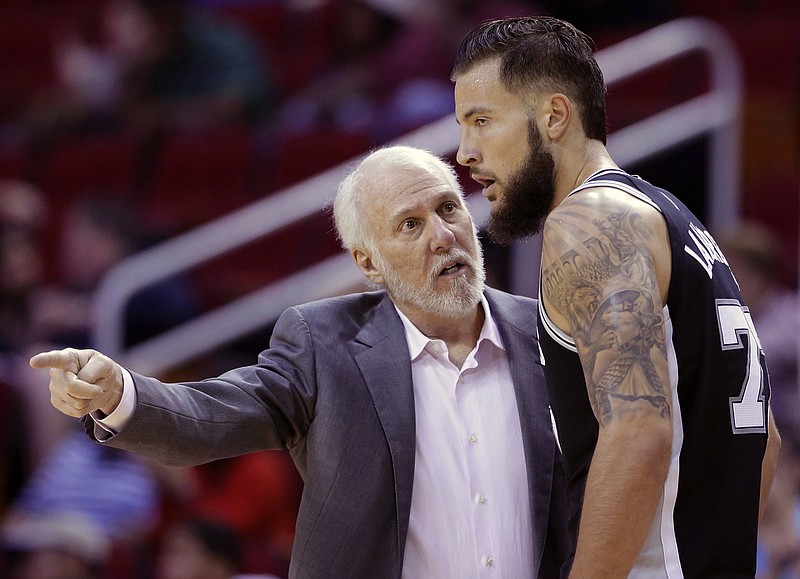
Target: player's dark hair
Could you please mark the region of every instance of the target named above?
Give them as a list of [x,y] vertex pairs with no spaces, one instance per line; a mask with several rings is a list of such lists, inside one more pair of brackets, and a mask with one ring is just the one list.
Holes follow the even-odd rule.
[[501,58],[501,80],[507,89],[515,93],[547,89],[563,93],[575,103],[580,113],[584,130],[588,138],[606,142],[606,91],[602,73],[593,55],[593,43],[590,37],[567,22],[555,18],[535,16],[486,21],[469,32],[463,39],[457,51],[452,77],[453,80],[479,63],[497,56]]

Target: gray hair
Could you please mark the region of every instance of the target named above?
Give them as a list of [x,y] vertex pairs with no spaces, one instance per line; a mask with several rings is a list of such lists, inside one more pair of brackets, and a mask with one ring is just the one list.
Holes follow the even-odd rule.
[[402,171],[423,169],[433,174],[440,174],[452,188],[463,198],[463,191],[453,166],[441,158],[425,150],[408,146],[396,145],[378,149],[368,154],[357,165],[340,183],[333,204],[333,217],[338,237],[344,249],[350,251],[355,248],[365,249],[372,253],[376,250],[375,243],[366,218],[369,207],[368,198],[373,191],[393,187],[395,171]]

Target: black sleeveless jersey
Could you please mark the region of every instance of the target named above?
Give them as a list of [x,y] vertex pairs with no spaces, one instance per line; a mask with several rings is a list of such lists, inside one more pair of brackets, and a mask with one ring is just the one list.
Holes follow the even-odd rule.
[[[655,522],[630,577],[641,578],[741,578],[755,576],[761,465],[766,446],[769,385],[764,356],[749,313],[725,259],[710,234],[686,206],[669,193],[620,170],[604,170],[593,175],[571,194],[592,186],[610,187],[626,192],[660,210],[668,226],[672,257],[672,273],[664,316],[673,410],[673,445],[672,460]],[[550,321],[540,299],[539,336],[554,419],[569,476],[569,491],[575,502],[576,526],[590,462],[597,441],[598,425],[588,399],[584,377],[574,341],[557,329]]]

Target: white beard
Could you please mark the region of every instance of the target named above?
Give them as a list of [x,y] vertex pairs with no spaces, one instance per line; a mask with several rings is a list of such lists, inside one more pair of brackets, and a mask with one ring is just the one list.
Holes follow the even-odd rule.
[[[477,260],[462,250],[455,249],[446,254],[437,257],[427,277],[427,281],[424,287],[417,287],[399,275],[393,267],[377,251],[373,256],[373,262],[383,273],[384,287],[396,303],[407,303],[432,314],[450,317],[461,317],[472,313],[480,302],[485,282],[485,274],[483,256],[480,244],[476,241],[478,252]],[[466,265],[470,271],[466,276],[454,278],[446,291],[440,291],[436,287],[438,277],[444,267],[453,261],[457,261]]]

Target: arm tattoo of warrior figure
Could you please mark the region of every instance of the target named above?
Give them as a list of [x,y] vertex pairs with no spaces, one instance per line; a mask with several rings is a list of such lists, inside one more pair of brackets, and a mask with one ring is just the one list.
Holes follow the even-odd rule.
[[[652,258],[644,243],[637,240],[651,235],[636,213],[618,213],[588,223],[586,219],[577,217],[585,241],[548,263],[543,272],[543,287],[550,301],[568,320],[580,352],[591,403],[600,424],[607,424],[619,413],[638,413],[647,408],[655,408],[662,418],[670,418],[670,409],[667,384],[667,361],[664,343],[663,316],[654,299],[658,292]],[[569,226],[574,225],[568,213],[563,220]]]

